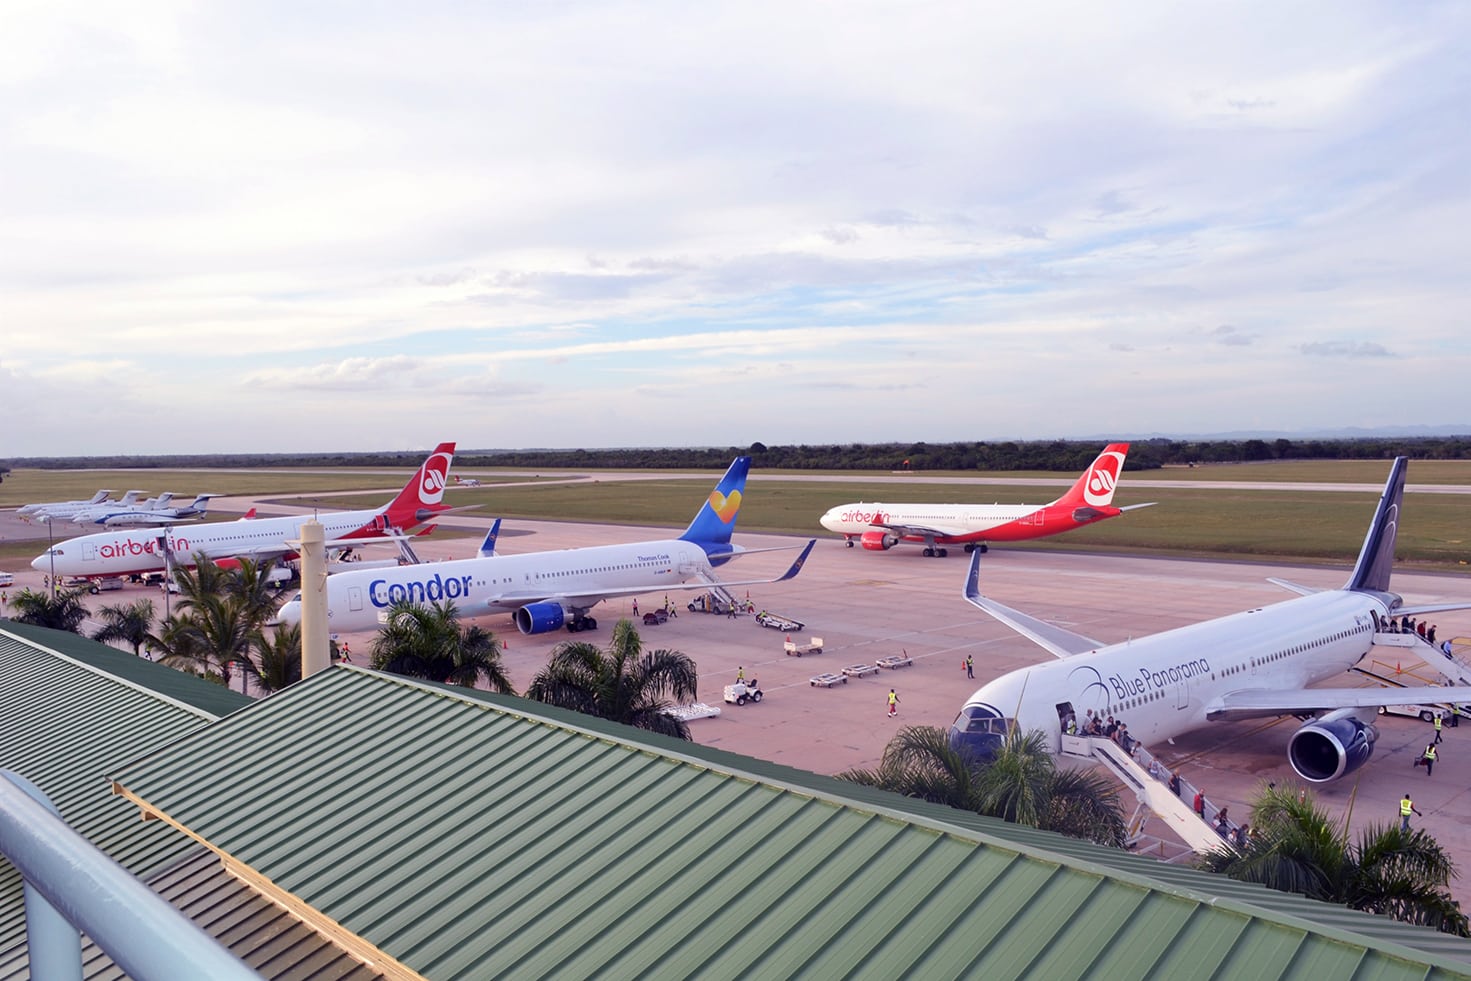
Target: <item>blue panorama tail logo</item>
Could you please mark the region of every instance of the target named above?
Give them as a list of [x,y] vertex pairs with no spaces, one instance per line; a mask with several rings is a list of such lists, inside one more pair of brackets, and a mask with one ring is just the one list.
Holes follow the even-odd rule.
[[[1100,690],[1100,694],[1096,696],[1097,704],[1102,705],[1108,703],[1110,688],[1103,680],[1099,671],[1091,666],[1079,666],[1069,673],[1069,682],[1078,683],[1077,676],[1082,672],[1085,684],[1080,695],[1080,701],[1086,704],[1090,692],[1096,688]],[[1088,681],[1090,675],[1092,680]]]

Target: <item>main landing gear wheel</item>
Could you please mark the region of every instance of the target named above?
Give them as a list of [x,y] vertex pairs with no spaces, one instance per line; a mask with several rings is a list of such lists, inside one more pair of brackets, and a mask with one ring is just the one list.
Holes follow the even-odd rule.
[[923,551],[924,557],[945,557],[949,554],[946,548],[934,548],[926,546]]
[[849,548],[853,548],[855,545],[854,541],[850,538],[846,540],[846,546]]

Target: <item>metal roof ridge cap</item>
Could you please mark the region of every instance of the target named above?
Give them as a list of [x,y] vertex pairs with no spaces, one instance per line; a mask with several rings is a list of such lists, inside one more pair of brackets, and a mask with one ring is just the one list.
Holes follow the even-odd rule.
[[210,722],[217,721],[224,716],[219,716],[143,685],[125,678],[99,667],[46,647],[0,627],[0,635],[23,644],[28,647],[87,671],[95,675],[103,676],[113,682],[200,717]]

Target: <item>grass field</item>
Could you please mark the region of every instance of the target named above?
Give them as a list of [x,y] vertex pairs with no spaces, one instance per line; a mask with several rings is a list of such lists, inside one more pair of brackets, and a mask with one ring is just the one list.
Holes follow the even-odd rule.
[[[1247,465],[1170,469],[1139,474],[1142,478],[1179,480],[1179,487],[1130,489],[1126,473],[1116,504],[1155,502],[1159,504],[1066,535],[1010,547],[1141,552],[1348,564],[1357,553],[1378,492],[1319,492],[1288,489],[1239,490],[1206,485],[1224,482],[1381,484],[1387,473],[1386,463],[1349,461]],[[411,473],[342,471],[312,471],[17,471],[0,484],[0,506],[87,496],[100,486],[188,487],[241,495],[311,494],[306,502],[327,508],[365,507],[363,496],[335,496],[343,492],[396,487]],[[619,480],[455,490],[452,504],[480,504],[482,515],[682,528],[693,515],[719,474],[707,478],[633,482]],[[781,481],[782,473],[753,476],[743,503],[740,530],[827,536],[816,518],[833,505],[858,500],[933,502],[1042,503],[1059,494],[1053,485],[961,487],[915,483],[887,474],[862,482]],[[1397,552],[1407,565],[1471,572],[1471,496],[1407,493]],[[1411,462],[1410,484],[1471,484],[1471,463]],[[33,558],[35,544],[0,544],[0,558],[11,558],[14,548]],[[1054,480],[1067,475],[1007,473],[997,476]],[[505,474],[481,476],[488,482],[516,482],[525,478]],[[547,470],[537,475],[545,482],[559,475]]]

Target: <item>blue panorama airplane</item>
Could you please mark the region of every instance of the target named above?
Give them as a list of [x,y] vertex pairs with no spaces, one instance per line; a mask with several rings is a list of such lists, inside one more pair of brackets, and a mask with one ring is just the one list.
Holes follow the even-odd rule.
[[[1275,579],[1269,580],[1303,595],[1288,601],[1107,646],[987,599],[978,592],[979,551],[973,553],[963,594],[976,607],[1060,658],[1058,662],[1015,670],[979,688],[965,704],[951,729],[951,745],[987,754],[1012,728],[1045,732],[1052,752],[1060,752],[1062,731],[1070,714],[1081,721],[1090,708],[1095,715],[1126,717],[1131,735],[1149,745],[1215,721],[1290,715],[1313,718],[1290,736],[1286,755],[1297,774],[1309,782],[1328,783],[1356,770],[1369,760],[1378,734],[1371,721],[1379,706],[1414,701],[1434,704],[1471,702],[1471,687],[1430,687],[1411,699],[1404,688],[1308,688],[1350,670],[1369,653],[1378,626],[1392,617],[1471,608],[1471,602],[1406,608],[1389,586],[1406,473],[1406,458],[1396,458],[1351,577],[1341,589],[1320,591]],[[1413,648],[1433,669],[1444,656],[1426,643]]]
[[[393,602],[428,603],[451,601],[463,616],[475,617],[509,611],[522,634],[538,634],[565,628],[572,632],[596,629],[597,621],[587,613],[604,599],[656,591],[702,589],[784,581],[798,574],[816,542],[811,539],[792,565],[777,578],[717,582],[712,571],[735,556],[774,549],[745,549],[731,543],[751,460],[746,455],[736,459],[679,538],[515,555],[491,555],[494,528],[478,557],[387,569],[380,568],[337,572],[326,580],[330,630],[344,632],[374,629]],[[281,608],[278,620],[290,624],[300,621],[301,605],[299,594]]]

